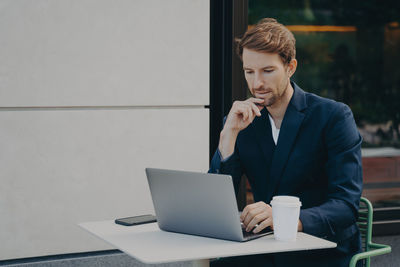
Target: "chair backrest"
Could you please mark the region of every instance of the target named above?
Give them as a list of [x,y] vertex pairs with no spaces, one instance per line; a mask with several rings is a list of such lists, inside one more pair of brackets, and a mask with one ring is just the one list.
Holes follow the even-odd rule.
[[350,267],[355,267],[358,261],[362,260],[362,266],[370,267],[370,257],[386,254],[391,252],[391,246],[383,244],[372,243],[372,234],[373,212],[373,208],[371,203],[365,198],[361,197],[360,200],[359,216],[358,217],[357,222],[362,238],[363,252],[355,254],[352,258],[349,264]]
[[[371,249],[368,244],[371,244],[372,234],[373,211],[373,209],[372,205],[369,200],[361,196],[360,200],[360,204],[359,213],[357,221],[358,226],[361,234],[363,251],[370,251]],[[363,261],[363,266],[369,266],[370,264],[370,258],[368,258]]]

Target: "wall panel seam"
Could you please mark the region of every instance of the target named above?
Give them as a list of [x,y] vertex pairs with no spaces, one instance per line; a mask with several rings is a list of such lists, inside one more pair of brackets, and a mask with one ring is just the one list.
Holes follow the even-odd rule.
[[210,107],[207,105],[147,105],[139,106],[134,106],[38,106],[16,107],[0,107],[0,111],[29,111],[52,110],[131,110],[154,109],[207,109]]

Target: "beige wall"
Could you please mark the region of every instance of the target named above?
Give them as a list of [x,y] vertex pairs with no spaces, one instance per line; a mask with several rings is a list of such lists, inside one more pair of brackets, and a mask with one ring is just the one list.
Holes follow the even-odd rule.
[[209,104],[209,2],[201,0],[125,0],[0,0],[0,183],[0,255],[0,260],[106,249],[110,247],[77,227],[78,222],[108,219],[154,212],[144,172],[145,166],[203,171],[208,169],[209,125],[209,112],[204,106]]

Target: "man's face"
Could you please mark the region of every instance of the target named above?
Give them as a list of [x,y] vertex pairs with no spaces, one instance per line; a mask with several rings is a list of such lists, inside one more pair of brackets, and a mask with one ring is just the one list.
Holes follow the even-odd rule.
[[289,70],[290,66],[285,66],[278,54],[259,52],[245,48],[244,47],[242,57],[245,76],[251,94],[256,98],[264,99],[264,103],[263,105],[268,107],[279,104],[290,82],[291,70]]

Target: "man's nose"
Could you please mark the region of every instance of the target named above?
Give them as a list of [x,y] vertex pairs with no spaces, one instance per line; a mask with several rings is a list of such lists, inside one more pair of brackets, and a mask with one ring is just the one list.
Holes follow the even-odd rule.
[[264,84],[262,78],[261,80],[261,76],[256,74],[254,78],[254,81],[253,88],[256,89],[262,88]]

